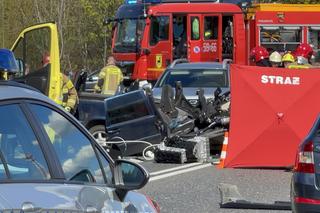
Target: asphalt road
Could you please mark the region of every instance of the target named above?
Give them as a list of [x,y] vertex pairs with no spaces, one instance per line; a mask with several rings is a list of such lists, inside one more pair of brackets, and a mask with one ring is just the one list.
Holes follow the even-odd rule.
[[223,209],[219,208],[220,196],[218,186],[221,183],[233,184],[238,186],[239,191],[243,197],[250,201],[264,202],[285,201],[289,201],[290,181],[291,173],[280,170],[261,170],[229,169],[217,169],[210,164],[188,164],[182,165],[162,164],[158,164],[150,162],[143,162],[142,165],[152,174],[149,183],[141,190],[158,202],[161,208],[161,212],[193,212],[255,212],[287,212],[285,211],[247,210]]

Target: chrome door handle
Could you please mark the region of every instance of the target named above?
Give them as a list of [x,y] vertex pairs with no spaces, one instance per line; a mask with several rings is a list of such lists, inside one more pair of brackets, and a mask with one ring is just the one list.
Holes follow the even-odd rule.
[[31,202],[24,202],[23,204],[22,202],[21,208],[22,212],[33,212],[38,211],[42,208],[35,207],[33,203]]

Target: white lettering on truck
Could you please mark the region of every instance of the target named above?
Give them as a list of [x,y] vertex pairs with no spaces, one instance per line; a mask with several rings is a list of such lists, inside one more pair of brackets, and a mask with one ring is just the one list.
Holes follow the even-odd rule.
[[292,77],[274,76],[262,75],[261,78],[261,83],[266,84],[272,84],[289,85],[300,85],[300,77]]

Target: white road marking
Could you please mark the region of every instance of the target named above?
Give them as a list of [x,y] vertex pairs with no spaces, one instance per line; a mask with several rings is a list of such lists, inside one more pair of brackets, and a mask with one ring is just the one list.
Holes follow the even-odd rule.
[[191,163],[189,164],[188,164],[181,166],[176,167],[168,169],[161,170],[156,172],[149,173],[151,177],[152,176],[159,175],[164,173],[168,173],[169,172],[183,169],[191,167],[198,165],[200,165],[203,163]]
[[205,165],[201,165],[190,168],[177,171],[176,171],[169,173],[156,176],[150,178],[149,181],[150,182],[162,179],[169,177],[174,176],[185,173],[201,169],[202,169],[213,165],[210,164],[203,164]]

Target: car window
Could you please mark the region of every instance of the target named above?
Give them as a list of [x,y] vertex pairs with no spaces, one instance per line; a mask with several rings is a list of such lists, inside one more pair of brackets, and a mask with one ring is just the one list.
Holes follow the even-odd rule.
[[7,179],[7,175],[5,169],[3,161],[2,161],[0,157],[0,180]]
[[110,124],[115,124],[136,119],[147,116],[150,114],[146,105],[146,102],[144,96],[143,96],[138,92],[134,92],[129,95],[124,96],[120,96],[115,99],[111,99],[107,100],[107,108],[108,122],[110,122]]
[[[48,167],[38,141],[26,118],[18,105],[7,105],[5,106],[0,106],[0,115],[1,119],[0,126],[0,148],[3,158],[0,167],[0,174],[5,174],[4,173],[5,166],[8,167],[10,178],[16,180],[44,180],[50,178]],[[5,176],[0,175],[0,179]]]
[[104,183],[104,179],[102,173],[97,157],[90,141],[80,130],[64,117],[60,114],[44,106],[32,104],[31,108],[33,112],[37,117],[43,126],[56,152],[67,180],[71,180],[85,182],[95,182],[100,184]]
[[102,153],[98,150],[98,155],[100,159],[103,169],[106,175],[107,183],[111,183],[110,184],[113,182],[112,177],[113,177],[111,169],[109,163]]
[[220,69],[208,70],[201,69],[183,70],[178,69],[174,70],[171,70],[164,75],[160,81],[159,86],[161,87],[167,84],[172,85],[170,86],[175,87],[175,82],[177,81],[181,81],[183,87],[228,87],[228,80],[227,71],[225,70]]

